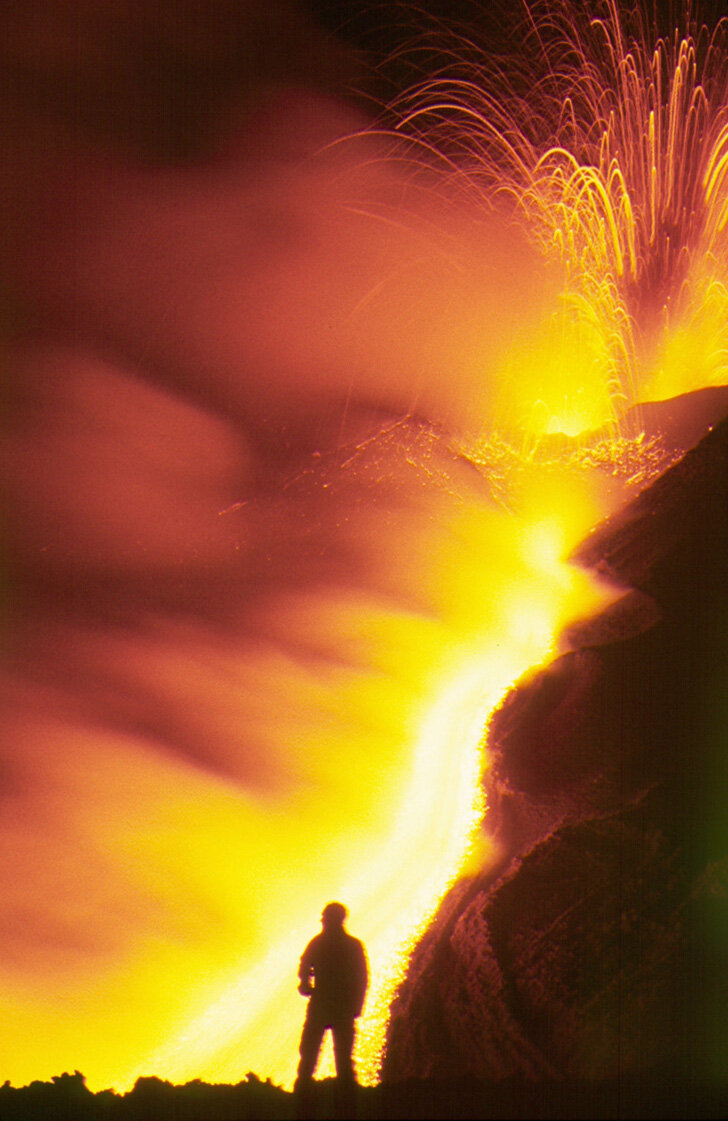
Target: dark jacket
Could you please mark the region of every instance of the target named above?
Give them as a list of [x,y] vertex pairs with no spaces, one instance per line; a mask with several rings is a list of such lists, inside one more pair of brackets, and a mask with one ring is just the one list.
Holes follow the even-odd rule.
[[368,982],[368,967],[365,949],[362,943],[340,928],[323,931],[309,942],[301,958],[299,969],[299,978],[303,987],[310,987],[312,1007],[323,1016],[333,1019],[352,1019],[360,1016]]

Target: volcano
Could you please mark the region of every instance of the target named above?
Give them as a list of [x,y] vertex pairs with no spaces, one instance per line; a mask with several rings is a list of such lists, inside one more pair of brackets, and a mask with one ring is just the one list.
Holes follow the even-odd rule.
[[[572,559],[622,588],[624,593],[599,616],[566,632],[567,650],[546,668],[523,679],[510,691],[488,725],[484,830],[495,840],[499,857],[452,890],[414,954],[392,1010],[383,1066],[384,1082],[412,1078],[604,1084],[661,1087],[661,1098],[691,1111],[693,1091],[724,1085],[728,1021],[728,697],[728,421],[723,421],[629,505],[593,531]],[[644,1100],[639,1116],[652,1115]]]

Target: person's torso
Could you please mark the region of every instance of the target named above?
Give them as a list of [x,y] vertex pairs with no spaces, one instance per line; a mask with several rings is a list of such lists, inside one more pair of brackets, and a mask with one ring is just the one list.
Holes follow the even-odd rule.
[[331,1010],[349,1014],[355,1008],[360,998],[362,969],[361,965],[362,951],[358,940],[343,932],[319,935],[311,945],[310,962],[314,973],[313,999],[317,1005],[325,1006]]

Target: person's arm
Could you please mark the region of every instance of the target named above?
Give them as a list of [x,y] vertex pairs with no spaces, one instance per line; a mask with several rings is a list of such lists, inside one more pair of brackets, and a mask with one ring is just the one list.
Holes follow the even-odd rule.
[[367,957],[365,949],[362,943],[358,941],[357,945],[358,951],[356,957],[357,972],[356,979],[356,1007],[355,1016],[358,1017],[361,1013],[368,985],[369,977],[369,973]]
[[307,996],[311,996],[313,992],[313,988],[311,981],[313,972],[312,957],[312,953],[313,941],[307,945],[300,960],[298,972],[299,982],[298,990],[301,995]]

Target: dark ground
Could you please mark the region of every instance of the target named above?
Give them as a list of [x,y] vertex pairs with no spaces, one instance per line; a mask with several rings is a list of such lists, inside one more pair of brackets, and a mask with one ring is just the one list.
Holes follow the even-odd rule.
[[[663,1078],[602,1083],[537,1083],[512,1079],[494,1086],[474,1081],[409,1082],[358,1089],[355,1114],[359,1121],[381,1121],[413,1119],[524,1119],[532,1118],[557,1119],[725,1118],[728,1114],[728,1092],[675,1084],[667,1071]],[[155,1078],[140,1079],[130,1094],[117,1095],[109,1091],[91,1095],[79,1072],[58,1077],[50,1083],[35,1082],[21,1090],[7,1086],[0,1088],[0,1120],[7,1121],[171,1121],[293,1121],[298,1116],[293,1095],[252,1075],[236,1086],[212,1085],[197,1081],[179,1087]],[[337,1112],[333,1080],[317,1083],[315,1107],[307,1116],[313,1119],[353,1118],[351,1110]]]

